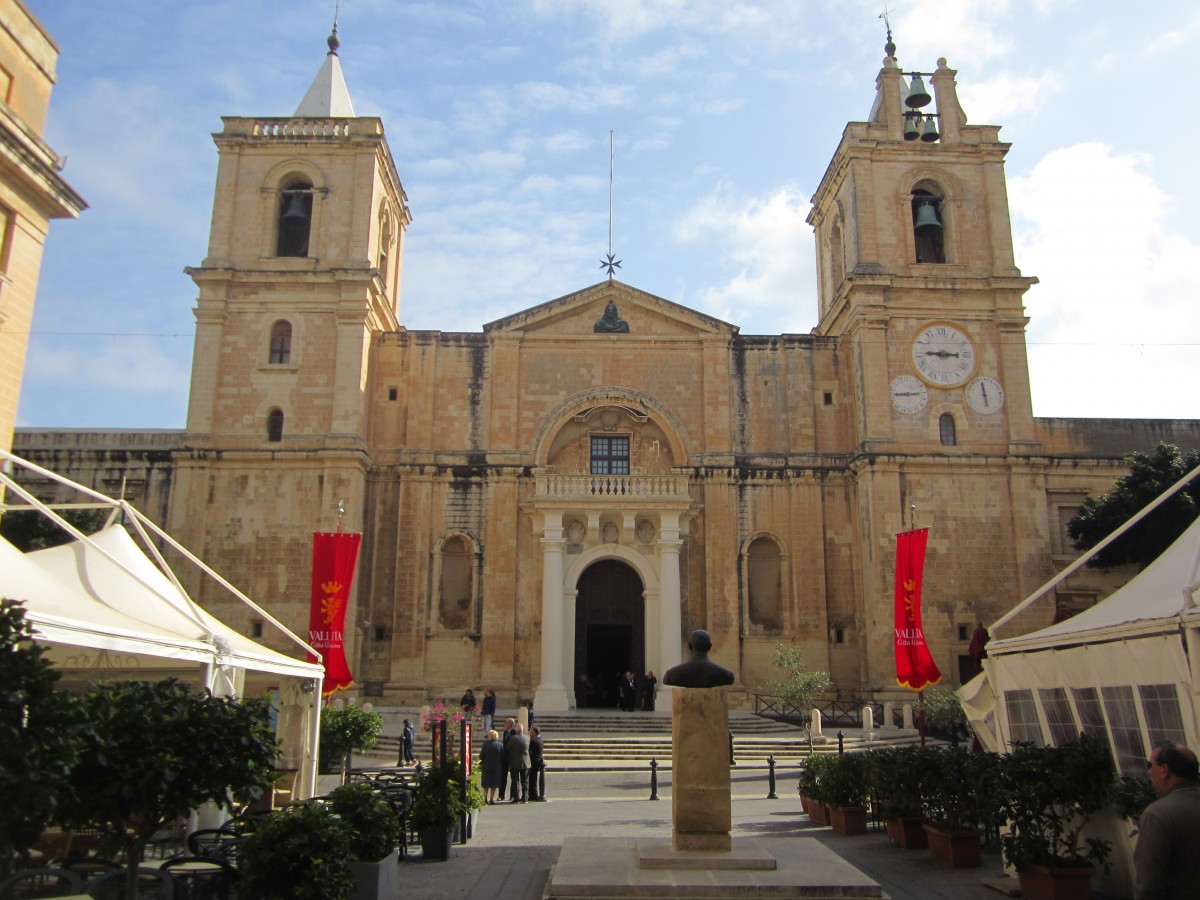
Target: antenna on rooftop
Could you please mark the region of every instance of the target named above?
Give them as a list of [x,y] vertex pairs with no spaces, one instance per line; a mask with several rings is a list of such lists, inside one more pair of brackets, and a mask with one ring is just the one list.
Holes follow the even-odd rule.
[[608,279],[612,280],[615,268],[621,267],[621,260],[614,260],[612,235],[613,227],[613,196],[614,174],[614,130],[610,128],[610,169],[609,192],[609,218],[608,241],[608,252],[607,259],[601,261],[601,268],[607,269]]

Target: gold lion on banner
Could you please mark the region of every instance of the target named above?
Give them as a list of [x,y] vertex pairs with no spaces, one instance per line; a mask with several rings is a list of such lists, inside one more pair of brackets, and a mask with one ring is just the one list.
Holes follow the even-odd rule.
[[321,612],[323,620],[326,625],[332,625],[340,612],[343,602],[340,596],[343,586],[339,581],[331,581],[320,584],[325,595],[321,602]]

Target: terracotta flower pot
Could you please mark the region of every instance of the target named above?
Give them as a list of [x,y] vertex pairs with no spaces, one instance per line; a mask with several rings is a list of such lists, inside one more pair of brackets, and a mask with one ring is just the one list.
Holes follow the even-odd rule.
[[866,833],[867,811],[865,806],[851,806],[847,807],[829,807],[830,823],[834,830],[846,835],[857,835]]
[[1052,867],[1041,865],[1030,865],[1018,870],[1018,878],[1022,896],[1030,900],[1091,900],[1091,878],[1094,868],[1090,866],[1076,867]]
[[924,826],[931,853],[935,858],[954,867],[979,867],[981,863],[981,836],[979,831],[975,830],[944,832],[930,825]]
[[808,815],[812,822],[817,825],[825,825],[829,824],[828,809],[821,801],[810,800],[809,803]]
[[905,849],[927,849],[929,845],[923,818],[919,817],[902,817],[890,820],[886,823],[887,833],[891,843]]

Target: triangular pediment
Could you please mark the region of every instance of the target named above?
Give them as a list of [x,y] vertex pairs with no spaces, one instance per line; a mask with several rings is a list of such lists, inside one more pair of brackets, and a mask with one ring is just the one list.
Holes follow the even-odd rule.
[[[738,333],[738,327],[615,280],[606,280],[600,283],[485,324],[484,333],[515,332],[561,335],[626,334],[632,336],[687,336],[717,334],[732,335]],[[611,302],[616,311],[608,309]]]

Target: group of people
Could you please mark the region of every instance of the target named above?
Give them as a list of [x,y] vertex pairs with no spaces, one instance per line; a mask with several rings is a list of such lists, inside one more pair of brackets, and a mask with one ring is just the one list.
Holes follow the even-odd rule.
[[524,803],[528,801],[545,801],[545,767],[542,738],[538,727],[531,724],[527,735],[523,724],[510,717],[505,721],[503,737],[494,729],[489,730],[481,747],[479,761],[481,773],[481,784],[488,806],[504,801],[507,792],[511,803]]
[[651,669],[641,678],[637,678],[632,671],[626,671],[618,676],[618,685],[619,707],[624,711],[633,713],[640,703],[640,708],[645,711],[653,711],[655,707],[655,694],[657,679]]

